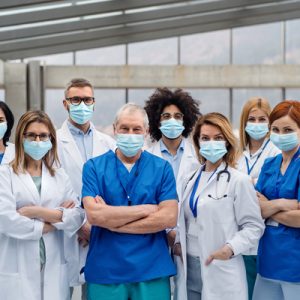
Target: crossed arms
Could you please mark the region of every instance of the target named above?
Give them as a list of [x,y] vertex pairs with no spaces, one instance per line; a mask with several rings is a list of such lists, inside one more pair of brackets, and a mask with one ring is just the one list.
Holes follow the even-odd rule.
[[284,225],[297,228],[300,227],[300,205],[297,199],[276,199],[269,201],[265,196],[258,192],[257,194],[260,204],[262,215],[264,219],[271,218],[275,221]]
[[88,196],[83,198],[83,202],[89,223],[93,225],[108,229],[114,232],[136,234],[145,234],[154,233],[170,228],[175,227],[177,222],[178,201],[172,199],[163,201],[156,205],[146,204],[131,206],[115,206],[107,205],[101,197],[97,196],[95,198]]

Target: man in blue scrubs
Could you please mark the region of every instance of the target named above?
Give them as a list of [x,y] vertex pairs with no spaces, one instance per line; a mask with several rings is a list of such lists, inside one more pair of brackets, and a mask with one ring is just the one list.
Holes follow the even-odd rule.
[[89,222],[93,225],[91,234],[90,247],[84,272],[88,287],[88,300],[100,299],[111,300],[146,300],[150,299],[165,300],[170,299],[169,277],[176,273],[175,267],[169,254],[165,229],[176,226],[177,216],[176,184],[172,169],[168,162],[147,152],[141,150],[148,130],[148,119],[146,113],[141,107],[129,103],[122,107],[117,114],[114,124],[114,130],[117,142],[117,152],[110,151],[105,154],[90,160],[85,164],[83,171],[83,187],[82,192],[83,202]]

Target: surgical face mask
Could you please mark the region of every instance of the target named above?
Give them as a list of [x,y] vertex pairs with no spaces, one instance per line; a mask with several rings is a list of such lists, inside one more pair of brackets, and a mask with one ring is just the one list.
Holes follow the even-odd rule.
[[80,105],[76,105],[70,104],[69,108],[70,118],[76,123],[82,125],[91,120],[93,115],[94,108],[94,104],[88,106],[83,102],[82,101]]
[[212,163],[215,163],[224,156],[227,152],[226,146],[226,142],[224,141],[201,141],[200,144],[200,148],[199,153],[206,159]]
[[245,131],[248,133],[251,138],[255,140],[259,140],[265,137],[269,131],[269,124],[267,123],[257,123],[247,122],[247,124],[245,128]]
[[144,135],[142,134],[117,134],[116,136],[117,146],[123,154],[124,156],[128,157],[132,157],[136,155],[143,146],[144,142]]
[[272,132],[270,136],[270,139],[276,147],[283,151],[289,151],[297,147],[299,144],[298,136],[296,132],[291,133],[287,134],[277,134]]
[[37,160],[39,160],[43,158],[48,152],[52,147],[52,144],[50,140],[46,141],[29,141],[25,139],[23,142],[24,152],[29,155],[32,159]]
[[0,124],[0,139],[4,139],[3,138],[7,130],[7,122],[3,122],[1,123]]
[[163,135],[170,139],[175,139],[179,137],[182,133],[185,128],[183,125],[183,121],[181,120],[176,120],[173,118],[172,118],[168,120],[161,121],[161,125],[160,129]]

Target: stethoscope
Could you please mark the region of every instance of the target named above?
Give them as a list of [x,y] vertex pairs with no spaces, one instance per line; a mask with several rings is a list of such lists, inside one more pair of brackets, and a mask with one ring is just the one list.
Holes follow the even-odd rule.
[[[221,175],[225,174],[227,177],[227,181],[226,179],[227,185],[230,181],[231,177],[231,175],[228,169],[228,165],[227,162],[224,169],[217,172],[217,169],[213,172],[213,173],[209,178],[207,182],[209,182],[211,178],[215,175],[216,171],[217,173],[216,180],[217,181],[216,186],[215,193],[215,197],[208,193],[208,197],[213,199],[214,200],[219,200],[228,196],[227,194],[223,194],[222,196],[219,196],[218,189],[218,184],[220,180]],[[197,218],[197,208],[199,197],[199,195],[196,200],[194,200],[196,192],[197,191],[200,180],[202,173],[205,168],[205,166],[204,165],[201,169],[199,174],[196,180],[190,197],[189,204],[189,205],[194,217]]]

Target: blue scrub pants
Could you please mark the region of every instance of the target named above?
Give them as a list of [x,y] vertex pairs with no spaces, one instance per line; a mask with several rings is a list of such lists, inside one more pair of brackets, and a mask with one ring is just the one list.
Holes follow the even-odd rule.
[[253,295],[253,300],[293,300],[300,299],[300,283],[284,282],[284,281],[268,279],[263,277],[261,277],[258,273],[255,285]]
[[192,255],[187,255],[187,299],[190,300],[201,300],[202,284],[201,270],[200,261],[199,257],[191,256]]

